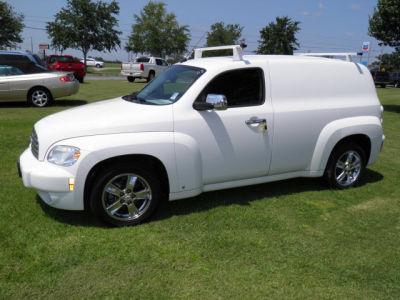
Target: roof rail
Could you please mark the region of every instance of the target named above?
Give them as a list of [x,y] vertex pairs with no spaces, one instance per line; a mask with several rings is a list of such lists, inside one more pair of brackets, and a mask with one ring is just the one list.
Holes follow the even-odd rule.
[[356,52],[343,52],[341,53],[297,53],[294,55],[301,56],[306,56],[321,57],[332,58],[336,56],[336,57],[338,56],[345,57],[346,61],[352,62],[350,61],[352,61],[351,57],[353,56],[357,56],[360,54]]
[[228,46],[220,46],[212,47],[198,48],[194,49],[194,59],[198,59],[202,58],[202,56],[203,52],[207,51],[224,50],[232,50],[233,54],[233,60],[238,61],[244,60],[243,59],[243,53],[242,49],[240,45],[230,45]]

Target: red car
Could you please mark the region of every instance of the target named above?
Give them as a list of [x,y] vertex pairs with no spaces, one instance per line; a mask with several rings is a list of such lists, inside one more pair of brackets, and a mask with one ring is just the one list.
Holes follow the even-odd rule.
[[73,72],[75,77],[79,82],[83,83],[85,75],[86,75],[85,65],[79,61],[79,59],[69,55],[50,55],[47,59],[47,67],[49,70],[64,71]]

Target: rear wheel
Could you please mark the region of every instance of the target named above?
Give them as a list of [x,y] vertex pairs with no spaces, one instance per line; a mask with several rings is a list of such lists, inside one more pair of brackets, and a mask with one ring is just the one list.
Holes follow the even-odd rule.
[[331,187],[340,189],[344,189],[349,188],[357,184],[360,180],[364,171],[366,163],[365,154],[362,148],[356,144],[349,142],[347,142],[337,146],[332,153],[327,166],[325,174],[325,178]]
[[129,82],[134,82],[135,81],[135,77],[131,76],[128,76],[127,79]]
[[126,226],[139,224],[151,216],[154,210],[157,206],[162,194],[159,179],[150,171],[139,165],[134,165],[118,164],[109,167],[101,172],[101,174],[97,180],[92,189],[90,200],[92,210],[99,218],[108,223],[117,226]]
[[84,78],[82,76],[81,78],[77,78],[80,83],[83,83],[84,82]]
[[95,68],[101,68],[101,65],[99,64],[94,65],[97,67]]
[[152,71],[151,71],[148,76],[147,81],[148,82],[149,82],[154,79],[155,75],[156,74]]
[[51,101],[52,101],[52,97],[49,91],[43,88],[39,87],[31,90],[28,95],[28,103],[35,107],[44,107],[50,105]]
[[386,84],[381,84],[381,86],[380,84],[381,88],[386,88]]

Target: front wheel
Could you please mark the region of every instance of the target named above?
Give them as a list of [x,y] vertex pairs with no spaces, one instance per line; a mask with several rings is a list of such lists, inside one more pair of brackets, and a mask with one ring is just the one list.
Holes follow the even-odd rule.
[[135,81],[135,77],[131,76],[129,76],[128,75],[127,80],[132,83],[133,82]]
[[364,171],[366,163],[365,154],[362,148],[357,145],[353,143],[348,142],[340,145],[335,148],[328,162],[325,174],[325,178],[331,187],[340,189],[344,189],[349,188],[357,184],[360,180]]
[[126,164],[117,164],[102,171],[100,176],[97,180],[92,189],[90,201],[92,211],[101,219],[107,223],[117,226],[126,226],[139,224],[147,219],[153,212],[157,206],[162,194],[159,179],[153,173],[138,165],[127,166]]

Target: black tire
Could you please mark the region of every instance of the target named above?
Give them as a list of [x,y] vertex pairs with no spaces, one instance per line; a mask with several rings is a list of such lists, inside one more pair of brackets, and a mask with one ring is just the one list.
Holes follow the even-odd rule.
[[400,88],[400,82],[395,82],[394,87],[396,88]]
[[155,75],[156,74],[152,71],[150,71],[147,79],[147,82],[149,82],[154,79]]
[[28,99],[27,99],[29,104],[35,107],[44,107],[48,106],[52,103],[53,99],[51,93],[46,89],[42,87],[38,87],[31,89],[28,94]]
[[[354,143],[350,142],[345,142],[336,146],[332,152],[327,165],[324,176],[326,180],[330,187],[338,189],[346,189],[354,186],[358,184],[364,173],[366,162],[366,156],[364,151],[361,147]],[[358,157],[360,166],[359,172],[353,171],[350,170],[357,160],[355,159],[348,165],[344,164],[343,169],[341,167],[343,166],[338,166],[340,159],[342,162],[346,154],[353,152],[353,158]],[[347,181],[346,184],[342,184],[338,178],[341,178],[340,175],[347,172],[352,175],[345,174],[342,180]]]
[[[141,223],[150,217],[156,208],[162,196],[161,186],[158,177],[151,171],[140,165],[122,163],[110,166],[102,170],[91,190],[90,199],[90,204],[91,210],[95,215],[108,224],[116,226],[129,226]],[[150,189],[149,202],[145,205],[144,199],[142,204],[140,203],[141,199],[133,199],[128,197],[133,193],[135,189],[141,190]],[[131,191],[127,192],[129,189],[128,185],[123,186],[127,174],[136,175],[136,180]],[[123,217],[122,215],[129,214],[128,207],[129,201],[137,210],[137,206],[143,205],[135,212],[138,214],[131,218],[127,216]],[[120,193],[118,197],[111,193],[105,191],[105,187],[111,183],[119,189],[114,190]],[[115,208],[114,204],[121,205],[112,217],[112,213],[107,211],[106,206]],[[139,210],[144,207],[141,214]],[[143,184],[147,184],[148,188]],[[129,181],[127,177],[126,182]]]
[[84,83],[84,78],[83,77],[81,78],[77,78],[79,82],[80,83]]
[[381,86],[380,84],[381,88],[386,88],[386,84],[381,84]]
[[131,76],[129,76],[128,75],[127,80],[132,83],[135,81],[135,77]]
[[94,65],[97,67],[95,68],[101,68],[101,65],[99,64]]

